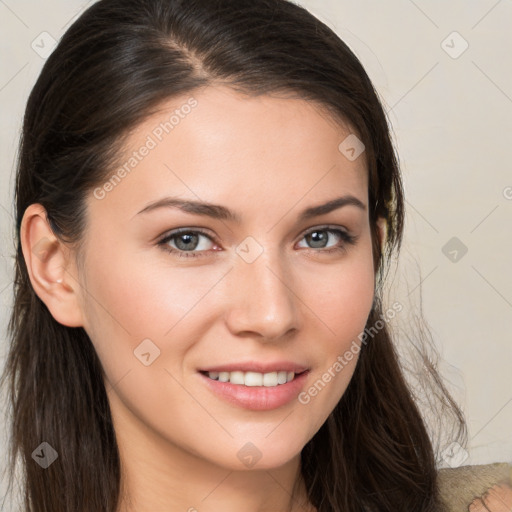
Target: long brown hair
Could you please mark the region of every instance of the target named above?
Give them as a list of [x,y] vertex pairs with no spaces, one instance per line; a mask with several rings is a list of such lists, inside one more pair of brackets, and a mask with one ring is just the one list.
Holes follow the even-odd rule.
[[[383,316],[382,292],[391,257],[399,252],[404,224],[404,200],[400,173],[384,110],[371,82],[357,58],[337,35],[302,7],[285,0],[100,0],[83,13],[69,28],[45,64],[28,100],[21,139],[16,180],[16,238],[14,304],[8,328],[11,344],[1,385],[8,384],[11,425],[9,465],[11,485],[17,463],[21,461],[24,511],[116,512],[120,493],[120,461],[100,361],[84,329],[59,325],[33,290],[20,244],[20,222],[27,207],[34,202],[43,205],[55,235],[76,248],[78,257],[85,228],[85,197],[110,176],[126,135],[165,100],[210,85],[223,84],[251,95],[281,92],[319,103],[337,120],[349,124],[365,146],[368,165],[370,217],[376,275],[375,301],[366,326],[370,330]],[[425,423],[402,368],[389,328],[384,324],[362,345],[358,363],[348,388],[324,424],[301,453],[301,469],[310,501],[320,512],[401,511],[423,512],[441,510],[437,490],[436,454]],[[455,421],[458,436],[466,435],[464,419],[428,357],[422,355],[432,391]],[[60,454],[56,462],[43,471],[31,454],[45,440]],[[387,220],[387,241],[380,246],[376,224],[379,216]]]

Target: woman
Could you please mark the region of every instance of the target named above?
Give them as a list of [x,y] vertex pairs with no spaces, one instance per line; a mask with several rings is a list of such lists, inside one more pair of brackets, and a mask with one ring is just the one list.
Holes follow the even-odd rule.
[[[68,30],[47,62],[28,100],[16,184],[17,244],[15,303],[10,324],[12,342],[5,372],[12,403],[12,468],[19,453],[25,472],[24,510],[125,511],[189,510],[304,511],[442,511],[437,488],[436,451],[402,369],[386,323],[401,312],[402,303],[382,304],[387,264],[400,247],[404,217],[404,201],[400,174],[383,108],[364,69],[349,48],[327,27],[298,5],[282,0],[102,0],[90,7]],[[463,442],[466,424],[426,354],[422,357],[433,395],[456,419],[454,442]]]

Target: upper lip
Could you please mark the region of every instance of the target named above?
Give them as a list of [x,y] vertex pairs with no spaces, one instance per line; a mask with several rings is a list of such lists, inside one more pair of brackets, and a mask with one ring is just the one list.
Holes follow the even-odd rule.
[[204,372],[228,372],[239,371],[246,372],[269,373],[281,371],[285,371],[289,372],[292,371],[297,374],[305,371],[309,368],[303,365],[288,361],[262,362],[251,361],[249,362],[243,362],[223,364],[219,365],[200,368],[199,371]]

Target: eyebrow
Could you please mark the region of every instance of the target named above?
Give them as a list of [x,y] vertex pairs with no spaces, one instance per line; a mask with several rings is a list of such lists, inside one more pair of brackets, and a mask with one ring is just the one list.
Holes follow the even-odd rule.
[[[216,219],[229,221],[240,224],[241,222],[241,216],[224,206],[210,203],[191,200],[186,200],[175,197],[165,197],[149,204],[137,213],[137,215],[154,211],[160,208],[178,208],[187,213],[206,216]],[[307,208],[300,213],[299,217],[299,221],[307,220],[314,217],[326,214],[345,206],[354,206],[365,212],[366,206],[359,198],[349,194],[335,198],[325,203]]]

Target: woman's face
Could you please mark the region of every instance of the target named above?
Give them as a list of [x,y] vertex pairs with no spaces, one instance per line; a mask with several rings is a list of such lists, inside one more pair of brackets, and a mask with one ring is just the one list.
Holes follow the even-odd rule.
[[[101,359],[117,434],[143,446],[201,459],[231,469],[279,467],[296,456],[318,430],[346,390],[358,358],[359,335],[364,329],[374,295],[374,273],[369,222],[368,185],[365,155],[354,136],[342,143],[351,134],[304,100],[265,96],[247,97],[226,88],[208,88],[169,102],[131,133],[118,167],[113,170],[110,180],[90,193],[80,296],[83,324]],[[352,202],[314,211],[309,210],[350,195]],[[298,374],[291,382],[279,384],[291,372]],[[186,232],[171,237],[178,228]]]

